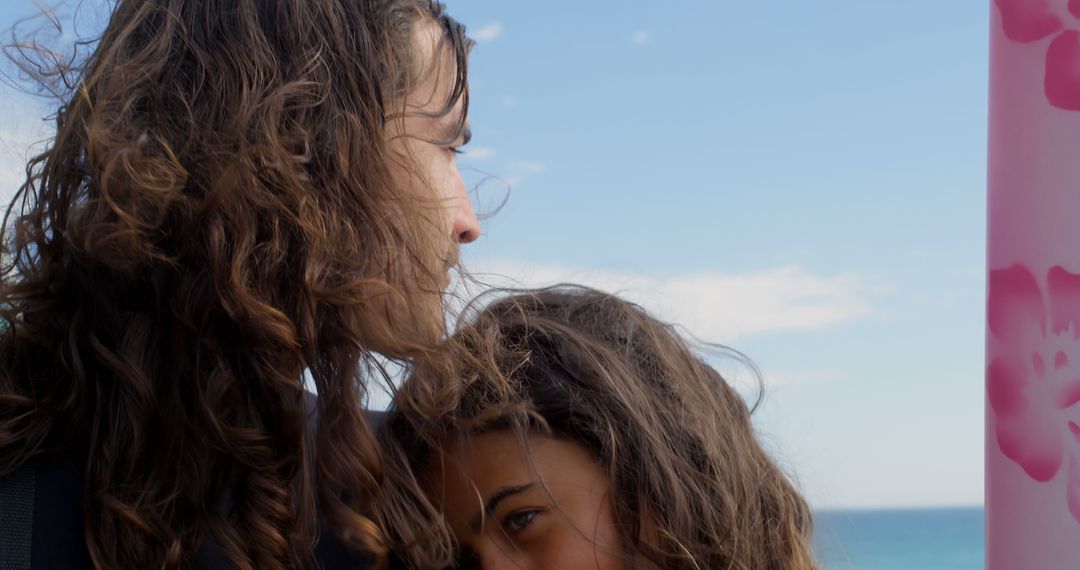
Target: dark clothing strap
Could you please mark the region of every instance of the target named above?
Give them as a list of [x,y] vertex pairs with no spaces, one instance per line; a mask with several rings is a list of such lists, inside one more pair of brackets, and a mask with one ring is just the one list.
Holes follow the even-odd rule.
[[30,570],[35,488],[35,470],[33,465],[26,465],[0,479],[0,570]]

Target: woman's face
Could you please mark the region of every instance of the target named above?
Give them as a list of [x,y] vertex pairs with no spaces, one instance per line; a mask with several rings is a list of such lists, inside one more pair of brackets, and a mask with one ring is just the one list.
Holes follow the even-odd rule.
[[[457,149],[468,142],[468,130],[456,129],[463,121],[464,106],[460,98],[449,112],[443,113],[454,87],[453,61],[447,48],[438,49],[443,35],[442,28],[430,19],[422,19],[416,23],[413,35],[415,64],[419,69],[417,82],[393,108],[386,126],[389,171],[397,188],[402,192],[408,218],[402,225],[413,231],[408,235],[412,248],[409,252],[387,253],[401,274],[389,282],[408,295],[389,294],[386,289],[376,288],[369,303],[373,309],[364,314],[367,329],[396,331],[394,337],[425,345],[436,343],[445,335],[443,295],[450,285],[451,273],[457,264],[460,246],[476,240],[480,234],[479,224],[456,164]],[[362,339],[369,349],[391,356],[411,356],[411,346],[381,344],[381,337]]]
[[[448,50],[439,48],[443,35],[442,28],[433,21],[422,20],[416,24],[413,36],[415,53],[419,62],[419,81],[405,97],[398,119],[387,123],[387,134],[392,157],[390,169],[399,186],[408,190],[412,195],[426,198],[430,205],[430,220],[437,236],[435,240],[446,272],[456,262],[458,245],[472,242],[480,236],[480,228],[463,180],[457,168],[456,157],[471,136],[469,128],[459,129],[464,111],[463,101],[459,98],[449,112],[442,113],[454,86],[454,63]],[[449,284],[448,275],[444,272],[443,289]]]
[[446,515],[465,552],[463,568],[501,569],[604,570],[626,568],[612,510],[607,474],[583,447],[573,442],[532,433],[524,443],[510,431],[494,431],[473,436],[465,443],[451,445],[430,463],[431,497]]

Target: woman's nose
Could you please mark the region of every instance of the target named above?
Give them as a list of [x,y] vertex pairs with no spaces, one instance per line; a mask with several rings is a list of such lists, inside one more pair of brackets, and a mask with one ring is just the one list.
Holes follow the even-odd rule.
[[471,243],[480,237],[481,231],[478,219],[463,183],[461,183],[453,204],[453,212],[452,237],[460,244]]

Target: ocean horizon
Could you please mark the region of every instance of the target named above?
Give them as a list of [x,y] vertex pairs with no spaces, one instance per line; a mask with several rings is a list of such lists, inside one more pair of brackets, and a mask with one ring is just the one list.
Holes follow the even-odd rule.
[[985,562],[984,507],[969,507],[892,509],[868,510],[815,510],[815,547],[821,570],[983,570]]

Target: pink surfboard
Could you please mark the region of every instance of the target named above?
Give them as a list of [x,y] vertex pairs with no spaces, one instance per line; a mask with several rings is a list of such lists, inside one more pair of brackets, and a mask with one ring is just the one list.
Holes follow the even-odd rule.
[[1080,568],[1080,230],[1080,0],[991,0],[991,31],[988,198],[988,272],[986,392],[986,513],[987,563],[990,570],[1060,570]]

